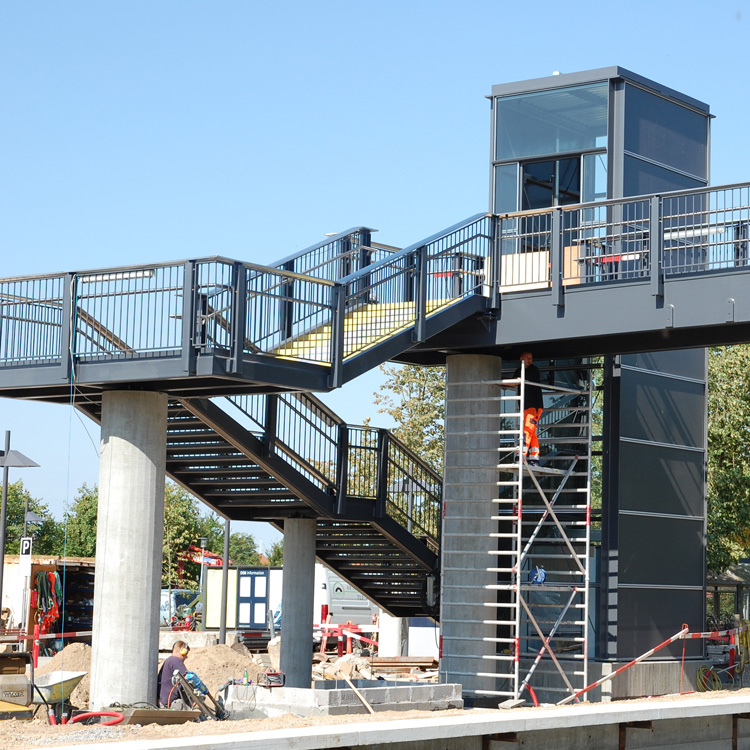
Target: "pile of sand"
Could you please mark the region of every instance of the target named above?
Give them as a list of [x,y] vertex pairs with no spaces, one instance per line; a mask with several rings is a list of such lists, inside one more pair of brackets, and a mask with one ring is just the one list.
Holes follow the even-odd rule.
[[[246,669],[250,679],[255,680],[257,673],[263,669],[253,659],[251,654],[245,650],[236,650],[224,645],[192,648],[186,661],[187,669],[196,673],[204,682],[211,693],[216,697],[218,689],[228,680],[241,679]],[[91,647],[81,643],[74,643],[69,645],[36,670],[36,674],[46,674],[59,670],[91,673]],[[88,707],[90,688],[90,674],[87,674],[73,692],[70,701],[73,706],[81,708]]]
[[237,651],[226,645],[220,645],[191,649],[185,664],[188,670],[195,672],[203,681],[214,697],[221,686],[226,680],[241,679],[246,669],[250,679],[255,680],[256,673],[262,670],[254,661],[251,654],[247,651]]

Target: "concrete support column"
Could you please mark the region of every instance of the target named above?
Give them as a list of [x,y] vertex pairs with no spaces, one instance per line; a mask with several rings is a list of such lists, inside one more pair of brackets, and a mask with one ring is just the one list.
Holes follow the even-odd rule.
[[481,639],[495,636],[495,626],[482,624],[486,620],[497,619],[497,610],[484,604],[496,600],[495,592],[483,588],[496,582],[497,576],[485,570],[496,565],[496,559],[488,553],[498,542],[489,535],[497,529],[491,517],[496,514],[492,499],[498,496],[498,431],[500,427],[500,389],[496,384],[502,377],[502,359],[485,355],[456,355],[447,357],[444,486],[444,513],[442,537],[441,606],[442,658],[440,664],[440,681],[462,683],[464,695],[470,695],[478,690],[496,690],[498,680],[490,677],[478,677],[479,673],[496,672],[496,662],[482,657],[495,655],[496,644]]
[[383,656],[408,656],[409,646],[409,619],[394,617],[381,610],[379,617],[378,650],[378,655]]
[[155,704],[158,649],[159,608],[162,557],[166,450],[167,396],[161,393],[129,391],[103,393],[94,606],[90,706],[96,709],[117,702],[127,704],[145,701]]
[[284,570],[282,589],[283,608],[281,638],[281,670],[285,673],[287,687],[310,688],[312,679],[312,633],[314,601],[314,580],[316,537],[316,523],[314,519],[287,519],[284,523]]

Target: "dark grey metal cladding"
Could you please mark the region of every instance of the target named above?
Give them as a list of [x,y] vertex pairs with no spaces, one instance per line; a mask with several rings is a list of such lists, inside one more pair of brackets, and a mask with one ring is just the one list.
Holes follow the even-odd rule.
[[750,341],[750,270],[738,269],[719,273],[669,278],[665,281],[663,301],[653,296],[648,282],[629,282],[583,286],[565,291],[565,308],[554,307],[551,290],[503,294],[500,310],[490,316],[474,316],[431,338],[399,357],[400,361],[433,363],[453,352],[490,352],[515,357],[525,348],[532,348],[538,357],[583,356],[679,349],[729,344]]
[[[600,628],[601,656],[622,659],[632,658],[677,632],[686,621],[691,630],[702,628],[705,616],[706,468],[707,453],[706,420],[707,362],[705,348],[676,353],[661,352],[610,358],[605,377],[608,425],[603,482],[603,527],[601,599],[604,606],[601,613],[607,628]],[[687,643],[691,656],[702,655],[702,643]],[[683,651],[679,643],[669,651],[675,657]]]

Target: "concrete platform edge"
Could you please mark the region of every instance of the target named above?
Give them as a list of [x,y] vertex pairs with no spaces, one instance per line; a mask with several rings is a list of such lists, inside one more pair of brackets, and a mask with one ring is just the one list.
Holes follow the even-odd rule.
[[[85,744],[88,750],[163,750],[191,748],[203,750],[322,750],[329,748],[351,747],[410,741],[426,741],[444,738],[473,737],[496,733],[525,732],[617,724],[621,722],[670,720],[739,714],[747,712],[747,696],[721,698],[696,698],[659,702],[583,705],[523,710],[473,713],[467,710],[466,715],[441,717],[438,713],[429,719],[340,724],[296,729],[207,735],[192,738],[180,737],[161,740],[150,739],[99,743]],[[73,750],[82,746],[76,745],[56,746],[56,750]]]

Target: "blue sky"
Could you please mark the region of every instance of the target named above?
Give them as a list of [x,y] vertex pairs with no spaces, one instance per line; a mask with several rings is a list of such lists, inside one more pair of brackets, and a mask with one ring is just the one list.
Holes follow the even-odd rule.
[[[265,264],[320,241],[324,234],[363,224],[379,229],[378,241],[403,246],[488,207],[489,108],[485,97],[493,84],[618,64],[712,105],[712,183],[749,181],[747,63],[750,9],[740,2],[629,2],[621,11],[600,2],[537,3],[408,1],[352,2],[130,2],[4,3],[0,9],[0,88],[4,113],[0,121],[0,256],[2,277],[219,255]],[[82,483],[96,484],[98,428],[66,407],[0,400],[0,432],[10,428],[14,447],[39,461],[43,468],[11,472],[58,514]],[[349,421],[388,424],[371,403],[381,377],[376,371],[325,399]],[[246,528],[267,544],[277,537],[265,524]]]

